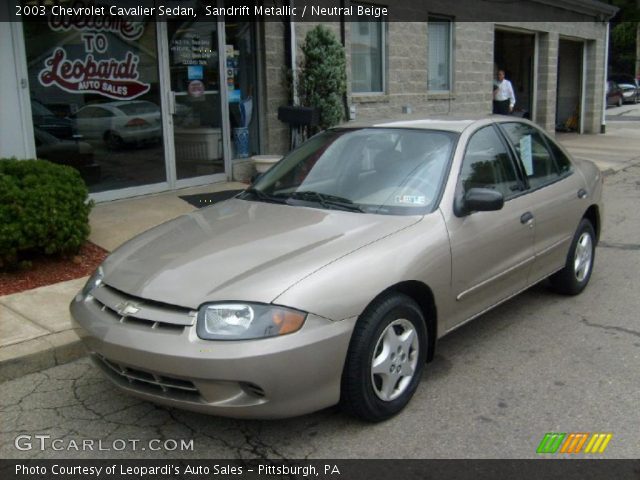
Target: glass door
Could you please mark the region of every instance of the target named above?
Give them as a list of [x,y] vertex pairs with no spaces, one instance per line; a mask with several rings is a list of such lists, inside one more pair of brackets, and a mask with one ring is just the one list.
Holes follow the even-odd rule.
[[167,36],[169,60],[170,86],[170,106],[173,116],[173,134],[175,157],[175,173],[177,181],[198,177],[209,176],[225,172],[223,141],[224,141],[221,96],[219,47],[217,22],[182,20],[167,21]]

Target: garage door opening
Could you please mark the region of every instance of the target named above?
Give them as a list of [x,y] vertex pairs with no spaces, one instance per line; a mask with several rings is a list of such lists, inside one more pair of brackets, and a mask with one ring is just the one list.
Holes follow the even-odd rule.
[[499,70],[504,70],[506,78],[512,82],[516,99],[516,103],[513,114],[525,118],[532,118],[534,98],[534,85],[535,35],[531,33],[524,33],[501,30],[496,30],[494,46],[494,75]]
[[556,122],[556,131],[571,132],[576,132],[581,130],[582,101],[583,79],[583,54],[584,44],[581,42],[563,39],[559,40],[558,62]]

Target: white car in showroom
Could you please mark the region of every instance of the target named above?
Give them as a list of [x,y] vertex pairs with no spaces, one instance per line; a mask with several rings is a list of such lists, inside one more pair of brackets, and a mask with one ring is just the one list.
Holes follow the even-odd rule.
[[145,143],[158,143],[161,138],[161,114],[159,106],[149,101],[133,100],[135,101],[118,101],[86,105],[80,109],[72,117],[76,122],[78,133],[83,136],[86,141],[103,141],[109,149],[118,149],[130,145],[137,145]]

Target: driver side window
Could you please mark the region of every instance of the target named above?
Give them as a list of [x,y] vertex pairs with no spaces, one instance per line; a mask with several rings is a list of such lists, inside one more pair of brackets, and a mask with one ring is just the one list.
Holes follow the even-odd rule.
[[474,133],[467,145],[460,175],[459,186],[462,195],[472,188],[487,188],[495,190],[501,193],[506,200],[520,190],[520,183],[514,166],[507,149],[493,126],[487,126]]

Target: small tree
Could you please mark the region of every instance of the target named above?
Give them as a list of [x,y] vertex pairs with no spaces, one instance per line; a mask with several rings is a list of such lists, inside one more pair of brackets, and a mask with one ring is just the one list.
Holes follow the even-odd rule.
[[319,110],[320,121],[319,128],[326,129],[341,122],[344,117],[343,96],[346,92],[346,62],[344,48],[338,41],[332,31],[323,25],[319,25],[307,33],[302,48],[303,56],[298,81],[298,94],[302,106],[314,107]]

